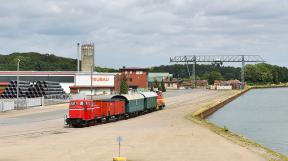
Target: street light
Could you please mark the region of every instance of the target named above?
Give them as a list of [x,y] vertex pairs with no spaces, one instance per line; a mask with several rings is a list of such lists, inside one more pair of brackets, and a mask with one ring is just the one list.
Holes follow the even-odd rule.
[[93,64],[91,67],[90,80],[90,82],[91,80],[90,85],[91,98],[92,100],[93,86]]
[[18,110],[19,106],[19,65],[21,60],[20,59],[16,59],[18,60],[17,65],[17,105],[16,107]]
[[80,70],[80,57],[79,59],[80,51],[80,43],[77,43],[77,72],[81,71]]

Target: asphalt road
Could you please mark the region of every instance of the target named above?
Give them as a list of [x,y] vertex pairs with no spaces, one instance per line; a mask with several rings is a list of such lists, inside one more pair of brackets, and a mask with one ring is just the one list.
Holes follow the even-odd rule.
[[0,126],[18,125],[21,124],[27,124],[31,123],[44,121],[57,119],[62,118],[64,118],[64,115],[67,113],[68,109],[60,109],[58,110],[47,112],[33,114],[29,114],[27,115],[14,117],[6,118],[0,118]]

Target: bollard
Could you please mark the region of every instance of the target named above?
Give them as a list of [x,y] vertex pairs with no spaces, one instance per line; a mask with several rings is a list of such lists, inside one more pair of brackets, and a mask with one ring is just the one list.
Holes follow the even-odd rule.
[[113,158],[113,161],[128,161],[127,158],[121,157],[117,157]]

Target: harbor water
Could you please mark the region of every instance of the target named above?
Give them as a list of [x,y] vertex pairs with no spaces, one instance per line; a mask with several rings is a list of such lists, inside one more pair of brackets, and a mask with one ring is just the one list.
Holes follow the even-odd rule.
[[219,110],[212,115],[208,117],[208,120],[216,124],[221,127],[227,127],[231,131],[247,138],[265,146],[273,150],[288,156],[288,88],[272,88],[270,89],[258,89],[252,90],[245,94],[241,96],[235,100]]

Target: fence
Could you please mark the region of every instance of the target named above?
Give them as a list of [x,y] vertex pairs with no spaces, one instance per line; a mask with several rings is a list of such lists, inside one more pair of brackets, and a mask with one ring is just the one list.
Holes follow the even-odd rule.
[[0,101],[0,112],[8,111],[13,110],[14,110],[15,107],[14,102],[13,100],[9,101]]
[[24,98],[26,99],[21,98],[17,100],[18,99],[1,99],[0,102],[0,111],[3,112],[12,110],[17,109],[26,109],[32,107],[38,106],[42,106],[43,105],[43,101],[41,97],[37,97],[39,98]]
[[17,99],[13,99],[14,103],[14,106],[16,110],[27,109],[33,107],[39,106],[43,106],[44,101],[42,100],[44,100],[43,97],[38,97],[34,98],[22,98],[18,99],[18,102]]
[[68,95],[55,95],[53,96],[38,97],[32,98],[19,98],[18,100],[14,98],[12,99],[0,99],[0,112],[3,112],[13,110],[18,110],[27,109],[32,107],[48,105],[52,105],[64,103],[68,103],[70,99],[69,99]]

